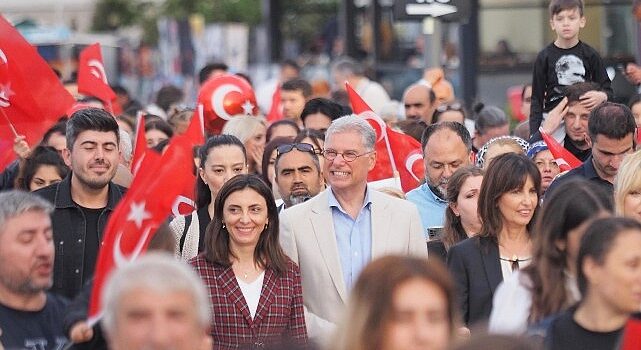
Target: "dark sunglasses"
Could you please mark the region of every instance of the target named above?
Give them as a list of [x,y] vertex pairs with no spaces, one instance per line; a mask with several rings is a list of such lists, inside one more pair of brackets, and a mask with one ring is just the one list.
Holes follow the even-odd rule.
[[289,152],[295,149],[301,152],[306,152],[314,154],[318,154],[317,153],[312,145],[307,143],[294,143],[290,144],[285,144],[281,145],[276,148],[277,153],[277,157],[281,155]]

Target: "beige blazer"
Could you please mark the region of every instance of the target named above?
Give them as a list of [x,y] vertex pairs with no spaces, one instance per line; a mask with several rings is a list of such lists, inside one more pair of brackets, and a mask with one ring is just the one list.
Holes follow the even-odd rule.
[[[326,336],[342,316],[349,293],[345,287],[334,228],[332,213],[328,200],[329,188],[308,201],[285,210],[280,215],[280,242],[286,254],[299,265],[301,271],[304,303],[306,310],[306,322],[310,337]],[[422,225],[418,211],[413,203],[403,200],[369,189],[371,203],[372,249],[372,259],[389,254],[404,254],[427,257],[427,249],[422,230]]]

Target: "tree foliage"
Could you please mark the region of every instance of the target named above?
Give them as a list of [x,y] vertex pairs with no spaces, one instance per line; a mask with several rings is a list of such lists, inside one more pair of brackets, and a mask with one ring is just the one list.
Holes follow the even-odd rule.
[[246,23],[252,25],[260,23],[261,19],[261,0],[165,0],[164,7],[164,13],[168,16],[179,19],[184,19],[193,14],[200,14],[204,16],[206,22],[210,23],[215,22],[237,22]]
[[140,17],[138,10],[139,5],[137,2],[128,0],[100,0],[97,4],[93,18],[92,29],[98,31],[106,31],[118,29],[118,27],[131,25],[139,23]]

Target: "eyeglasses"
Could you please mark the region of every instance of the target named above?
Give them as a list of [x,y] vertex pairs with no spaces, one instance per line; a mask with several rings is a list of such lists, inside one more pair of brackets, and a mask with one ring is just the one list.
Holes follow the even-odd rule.
[[462,105],[459,103],[453,103],[451,104],[447,104],[441,105],[436,108],[436,111],[442,113],[448,111],[461,111],[462,109]]
[[339,155],[341,155],[346,162],[352,162],[356,160],[358,158],[372,153],[375,151],[364,152],[366,153],[359,154],[354,151],[338,152],[335,150],[329,149],[324,151],[323,150],[322,155],[325,159],[329,161],[333,161]]
[[277,153],[277,157],[281,155],[289,152],[295,149],[301,152],[306,152],[314,154],[318,154],[314,148],[311,144],[305,143],[293,143],[291,144],[284,144],[276,148]]

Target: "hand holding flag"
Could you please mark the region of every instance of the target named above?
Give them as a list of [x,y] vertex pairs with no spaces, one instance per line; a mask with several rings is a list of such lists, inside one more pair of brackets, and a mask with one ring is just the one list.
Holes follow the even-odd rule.
[[192,145],[188,138],[179,135],[172,139],[165,153],[161,156],[155,152],[147,152],[143,159],[139,170],[136,174],[129,190],[111,215],[107,224],[97,263],[89,310],[89,324],[93,324],[101,315],[100,309],[102,294],[102,288],[110,272],[133,261],[145,252],[154,232],[171,212],[176,200],[185,188],[193,188],[196,179],[190,171],[175,172],[175,169],[189,169],[193,168]]
[[[62,117],[74,102],[73,97],[66,91],[53,71],[37,52],[4,17],[0,16],[0,71],[0,135],[0,170],[4,169],[15,157],[10,146],[17,135],[25,135],[27,144],[33,145],[38,143],[46,131]],[[34,83],[34,77],[37,77],[37,83]]]

